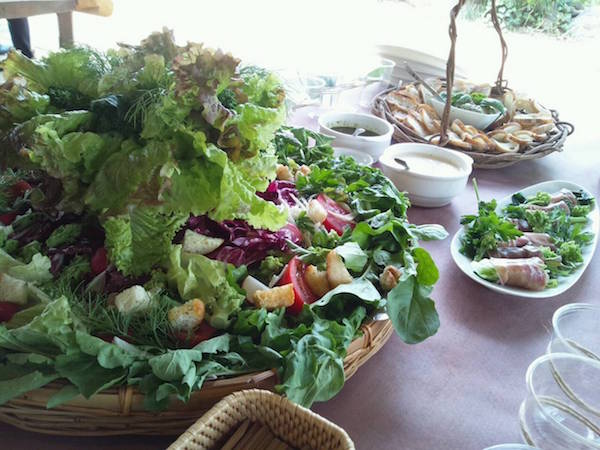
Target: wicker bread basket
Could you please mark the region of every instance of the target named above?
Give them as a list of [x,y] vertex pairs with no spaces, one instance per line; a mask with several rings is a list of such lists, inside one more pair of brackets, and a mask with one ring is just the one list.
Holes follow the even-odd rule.
[[[48,434],[77,436],[138,435],[174,435],[179,434],[216,403],[231,393],[252,388],[258,388],[272,390],[277,383],[277,374],[272,370],[230,378],[224,378],[206,382],[201,389],[193,394],[188,403],[173,400],[168,410],[157,413],[147,412],[143,406],[143,395],[131,386],[109,389],[87,399],[80,396],[58,407],[51,409],[46,408],[47,400],[65,386],[58,382],[50,384],[0,406],[0,420],[25,430]],[[379,350],[391,336],[393,328],[389,320],[369,322],[362,326],[363,335],[352,342],[348,349],[344,364],[346,378],[351,377],[357,369]]]
[[[372,105],[372,112],[391,123],[394,128],[394,140],[401,142],[430,143],[435,140],[437,145],[446,146],[469,155],[474,161],[474,167],[488,169],[492,169],[506,167],[522,161],[540,158],[556,151],[562,151],[565,140],[574,130],[573,124],[559,120],[558,112],[550,109],[554,130],[548,133],[545,139],[524,145],[516,152],[508,152],[502,153],[489,151],[467,150],[453,145],[448,138],[450,117],[450,111],[455,68],[455,47],[457,38],[456,23],[456,17],[466,0],[459,0],[451,10],[449,31],[451,46],[446,68],[446,77],[444,81],[446,88],[446,102],[441,121],[441,132],[427,139],[417,133],[400,120],[395,117],[386,100],[388,94],[396,90],[395,88],[385,91],[376,96]],[[507,82],[503,78],[504,67],[508,53],[508,48],[502,33],[496,10],[496,1],[492,0],[491,4],[490,15],[493,25],[499,36],[502,52],[501,66],[492,93],[496,96],[501,96],[508,91]]]
[[297,448],[316,450],[352,450],[356,448],[346,432],[338,426],[307,409],[297,405],[284,398],[265,390],[252,389],[234,393],[220,401],[187,430],[170,446],[167,450],[211,450],[220,447],[231,432],[246,419],[265,425],[274,436]]

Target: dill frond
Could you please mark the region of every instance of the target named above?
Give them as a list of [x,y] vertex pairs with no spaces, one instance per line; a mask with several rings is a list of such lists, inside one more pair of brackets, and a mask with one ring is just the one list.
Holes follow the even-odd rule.
[[154,87],[156,88],[149,89],[142,92],[131,105],[125,115],[125,120],[133,125],[134,128],[141,128],[145,122],[148,115],[158,104],[163,96],[166,95],[166,90],[162,87]]

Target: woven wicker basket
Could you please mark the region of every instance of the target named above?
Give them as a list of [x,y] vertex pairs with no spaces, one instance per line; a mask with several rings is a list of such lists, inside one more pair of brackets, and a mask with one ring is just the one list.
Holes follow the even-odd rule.
[[246,419],[266,425],[273,435],[296,448],[316,450],[351,450],[355,448],[353,443],[345,431],[331,422],[305,408],[297,405],[282,397],[267,391],[254,389],[234,393],[226,397],[213,407],[173,443],[167,450],[208,450],[219,448],[232,430]]
[[[150,413],[143,408],[143,394],[130,386],[106,390],[88,399],[78,397],[67,403],[49,410],[46,406],[47,400],[65,385],[57,382],[31,392],[0,406],[0,420],[25,430],[48,434],[80,436],[133,435],[173,435],[180,434],[200,416],[225,396],[244,389],[257,388],[272,390],[277,383],[277,374],[272,370],[237,377],[220,379],[206,382],[200,391],[195,392],[187,404],[174,400],[168,410],[158,413]],[[346,378],[351,377],[355,372],[362,365],[382,347],[392,334],[393,328],[389,320],[369,322],[362,326],[363,335],[352,342],[348,349],[344,364]]]
[[[532,143],[514,153],[499,153],[471,151],[455,147],[450,148],[464,153],[472,157],[476,168],[493,169],[506,167],[522,161],[540,158],[556,151],[562,151],[567,136],[573,133],[574,129],[573,125],[559,120],[557,111],[551,110],[556,131],[549,133],[545,141]],[[438,136],[440,145],[445,146],[449,144],[446,134],[449,127],[450,105],[454,81],[455,63],[455,46],[457,37],[456,24],[456,17],[466,0],[460,0],[451,10],[449,31],[451,46],[447,63],[445,80],[447,99],[441,122],[441,132]],[[394,140],[401,142],[431,143],[394,117],[387,104],[386,99],[387,94],[396,89],[391,89],[379,94],[374,100],[372,106],[372,112],[391,123],[394,128]],[[492,0],[490,15],[493,24],[499,36],[502,49],[502,60],[500,69],[492,92],[497,95],[501,95],[508,90],[507,83],[503,78],[504,67],[508,53],[507,45],[502,33],[496,10],[496,1]]]

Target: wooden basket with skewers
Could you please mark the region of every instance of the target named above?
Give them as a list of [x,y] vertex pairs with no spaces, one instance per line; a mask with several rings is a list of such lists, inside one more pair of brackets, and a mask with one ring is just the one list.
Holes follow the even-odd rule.
[[[454,80],[455,64],[455,48],[457,37],[456,18],[466,0],[460,0],[451,10],[449,31],[451,46],[446,68],[446,79],[429,80],[435,92],[442,97],[440,102],[424,88],[423,83],[417,82],[382,92],[374,100],[372,109],[375,114],[389,121],[394,127],[394,139],[399,142],[431,143],[464,152],[473,158],[475,167],[490,169],[506,167],[522,161],[540,158],[556,151],[562,151],[565,140],[574,130],[573,124],[559,120],[558,112],[543,106],[535,100],[517,93],[508,87],[503,77],[504,68],[508,53],[508,48],[502,33],[497,14],[496,1],[492,0],[490,14],[493,25],[499,36],[502,50],[502,60],[496,83],[485,86]],[[477,127],[462,120],[467,115],[460,111],[468,107],[468,112],[498,113],[489,125]]]

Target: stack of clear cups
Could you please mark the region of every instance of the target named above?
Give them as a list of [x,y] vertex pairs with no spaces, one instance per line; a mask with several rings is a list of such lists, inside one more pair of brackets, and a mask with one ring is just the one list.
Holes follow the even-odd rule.
[[554,353],[563,352],[576,354],[594,359],[600,361],[600,306],[582,303],[574,303],[563,306],[554,313],[552,321],[553,331],[552,338],[548,346],[548,353]]
[[519,413],[522,436],[527,443],[545,450],[587,450],[600,449],[600,362],[588,357],[570,353],[549,353],[537,359],[529,366],[526,377],[528,395],[521,405]]

